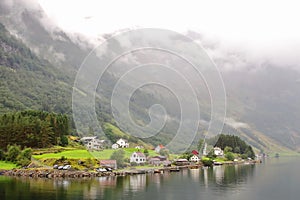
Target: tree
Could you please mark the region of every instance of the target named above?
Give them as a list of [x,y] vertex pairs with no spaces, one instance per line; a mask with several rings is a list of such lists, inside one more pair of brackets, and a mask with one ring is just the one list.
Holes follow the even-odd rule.
[[145,156],[148,157],[149,156],[149,152],[146,148],[144,151]]
[[226,146],[224,150],[224,153],[232,152],[232,147]]
[[233,152],[236,153],[240,154],[240,147],[237,146],[235,147]]
[[255,158],[255,154],[251,146],[248,146],[246,149],[245,155],[249,158],[254,159]]
[[63,135],[60,137],[60,145],[64,147],[68,145],[68,140],[67,136]]
[[113,153],[110,158],[112,160],[116,160],[118,168],[119,167],[123,167],[125,163],[125,151],[123,149],[119,149],[119,150],[113,152]]
[[29,160],[31,160],[32,153],[32,149],[30,148],[25,148],[21,153],[20,155],[25,158]]
[[180,155],[180,157],[178,158],[185,159],[189,160],[193,155],[193,154],[189,152],[185,152],[184,154]]
[[5,153],[1,148],[0,150],[0,160],[4,160],[5,158]]
[[164,148],[160,150],[159,153],[160,155],[164,156],[169,157],[169,150]]
[[232,152],[228,152],[225,154],[225,158],[230,161],[233,161],[235,158],[233,153]]
[[211,149],[207,156],[207,157],[211,159],[215,159],[217,157],[214,152],[214,149]]
[[21,153],[20,146],[15,145],[11,145],[11,147],[9,144],[8,149],[7,156],[7,160],[12,162],[16,162],[17,160],[18,155]]

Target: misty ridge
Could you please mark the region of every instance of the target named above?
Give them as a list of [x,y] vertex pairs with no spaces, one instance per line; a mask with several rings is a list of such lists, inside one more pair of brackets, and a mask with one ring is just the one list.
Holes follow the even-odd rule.
[[[223,40],[195,30],[187,30],[183,34],[197,44],[201,45],[219,69],[223,80],[226,93],[226,115],[223,133],[237,134],[259,150],[268,152],[275,151],[300,151],[300,76],[299,55],[300,45],[296,42],[292,44],[289,40],[285,46],[281,41],[273,41],[268,45],[261,47],[257,44],[250,44],[234,43],[229,40]],[[47,61],[56,69],[61,71],[65,77],[64,84],[68,84],[68,97],[71,101],[72,89],[76,75],[83,61],[92,50],[107,39],[125,31],[121,30],[111,33],[103,34],[93,38],[78,33],[65,31],[57,26],[46,14],[36,0],[25,1],[5,0],[0,2],[0,21],[12,35],[19,39],[35,53],[38,57]],[[110,103],[115,85],[120,81],[124,88],[132,86],[146,79],[147,75],[159,80],[163,80],[177,89],[178,93],[188,100],[191,99],[191,94],[175,75],[170,75],[170,70],[158,70],[154,66],[149,66],[146,71],[141,70],[128,77],[128,81],[120,80],[125,73],[142,64],[159,62],[187,75],[192,86],[197,88],[197,98],[201,112],[200,126],[196,138],[202,137],[208,126],[211,118],[211,106],[210,95],[203,79],[188,66],[176,57],[156,51],[147,51],[133,52],[122,57],[104,73],[97,86],[96,104],[99,115],[108,115],[108,118],[113,118],[112,114],[114,109]],[[169,141],[180,125],[180,105],[175,93],[160,85],[146,85],[133,92],[129,106],[133,121],[142,126],[146,125],[150,122],[149,111],[152,105],[159,104],[165,109],[166,113],[155,113],[159,121],[167,114],[166,124],[157,136]],[[108,58],[116,56],[122,48],[118,42],[112,39],[108,46],[103,46],[92,53],[88,62],[97,70],[98,63]],[[91,70],[86,77],[87,84],[82,88],[76,88],[88,95],[94,91],[89,86],[88,81],[97,75]],[[130,47],[137,43],[143,42],[141,38],[130,37],[124,42]],[[89,126],[89,117],[87,113],[81,117],[85,118],[86,127],[82,127],[82,131],[86,131]],[[176,45],[178,38],[174,38],[167,46]],[[195,108],[187,105],[186,111],[192,113]],[[156,45],[154,40],[153,43],[143,43],[145,47]],[[186,134],[189,134],[189,122],[185,128]],[[185,52],[189,50],[183,46],[182,48]],[[196,54],[191,49],[190,55]],[[120,92],[120,96],[127,94]],[[110,55],[106,58],[102,56]],[[165,41],[156,41],[160,43]]]

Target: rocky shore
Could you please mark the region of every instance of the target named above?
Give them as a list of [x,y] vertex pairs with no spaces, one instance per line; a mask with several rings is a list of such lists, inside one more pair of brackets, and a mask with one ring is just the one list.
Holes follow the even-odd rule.
[[193,168],[198,168],[202,166],[200,165],[189,165],[189,166],[167,167],[160,168],[146,169],[134,169],[134,168],[122,170],[122,171],[104,172],[82,171],[72,170],[68,170],[46,169],[15,169],[1,172],[1,175],[20,177],[44,178],[77,178],[92,177],[113,176],[122,176],[139,174],[156,173],[177,172],[178,172],[182,169]]
[[[157,168],[137,169],[133,168],[121,170],[122,171],[104,172],[83,171],[73,170],[67,170],[47,169],[43,168],[33,169],[20,169],[6,170],[0,171],[0,175],[12,176],[19,177],[46,178],[77,178],[92,177],[115,176],[122,176],[139,174],[156,173],[162,173],[160,174],[166,173],[179,172],[183,169],[188,169],[186,168],[195,169],[202,167],[202,165],[185,165],[183,166],[167,167]],[[250,162],[227,162],[216,164],[217,165],[221,165],[248,164],[254,164],[261,163],[258,161],[252,161]]]
[[3,171],[3,175],[9,176],[22,177],[42,178],[77,178],[92,177],[111,176],[116,175],[112,172],[107,172],[103,173],[99,172],[90,172],[80,171],[64,170],[44,169],[13,169],[15,170],[11,170],[4,172]]

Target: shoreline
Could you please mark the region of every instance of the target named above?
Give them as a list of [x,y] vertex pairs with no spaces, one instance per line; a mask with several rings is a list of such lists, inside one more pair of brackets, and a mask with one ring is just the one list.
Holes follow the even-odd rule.
[[[160,174],[171,173],[179,172],[184,169],[198,169],[204,167],[203,164],[192,164],[194,165],[175,166],[169,167],[138,169],[134,168],[124,169],[118,171],[108,172],[81,171],[75,170],[62,170],[43,168],[21,169],[4,170],[0,170],[0,175],[15,177],[43,178],[49,178],[47,179],[58,178],[91,178],[95,177],[126,176],[142,174],[152,174],[156,173]],[[240,165],[257,164],[262,162],[260,161],[235,162],[231,161],[232,162],[225,162],[221,164],[216,164],[213,166],[224,165]]]

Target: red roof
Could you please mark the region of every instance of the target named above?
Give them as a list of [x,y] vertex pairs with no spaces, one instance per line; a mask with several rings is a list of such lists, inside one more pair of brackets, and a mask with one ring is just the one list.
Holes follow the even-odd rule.
[[199,152],[197,150],[193,150],[192,153],[194,155],[199,155]]

